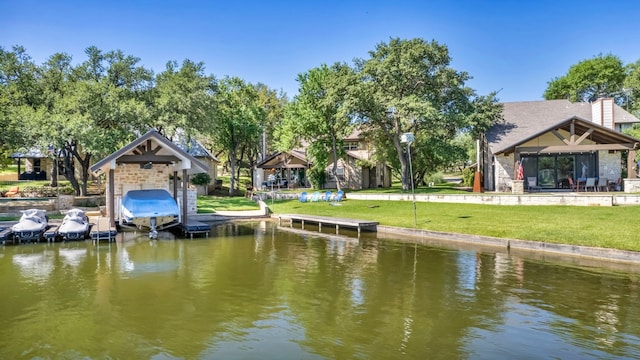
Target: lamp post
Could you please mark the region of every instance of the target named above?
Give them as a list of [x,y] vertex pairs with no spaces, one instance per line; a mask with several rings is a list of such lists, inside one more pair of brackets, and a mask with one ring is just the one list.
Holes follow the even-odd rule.
[[402,133],[400,139],[402,143],[407,143],[407,149],[409,164],[409,175],[411,183],[412,199],[413,203],[414,219],[414,227],[417,227],[417,219],[416,204],[415,197],[414,184],[412,170],[411,149],[410,151],[411,143],[415,141],[414,133]]

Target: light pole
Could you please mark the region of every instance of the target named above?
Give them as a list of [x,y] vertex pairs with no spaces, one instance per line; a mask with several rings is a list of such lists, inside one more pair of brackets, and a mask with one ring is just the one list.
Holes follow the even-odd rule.
[[409,164],[409,176],[411,183],[412,199],[413,203],[414,219],[414,227],[417,227],[417,217],[416,206],[414,186],[412,167],[411,153],[410,146],[411,148],[411,143],[415,141],[414,133],[402,133],[400,139],[402,143],[407,143],[407,149]]

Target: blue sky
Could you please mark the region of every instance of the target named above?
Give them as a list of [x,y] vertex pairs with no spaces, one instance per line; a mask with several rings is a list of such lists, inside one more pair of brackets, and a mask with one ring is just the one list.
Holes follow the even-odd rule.
[[9,51],[14,44],[24,46],[35,62],[40,64],[56,52],[72,54],[75,64],[85,60],[84,49],[93,44],[104,51],[120,49],[126,54],[140,58],[140,64],[158,73],[164,71],[167,61],[188,59],[206,64],[206,74],[238,76],[251,83],[261,82],[272,88],[284,90],[290,98],[297,93],[296,75],[324,63],[351,62],[355,58],[366,58],[375,45],[396,37],[407,39],[418,37],[447,45],[453,59],[452,68],[469,73],[473,78],[468,84],[482,94],[500,90],[497,97],[502,101],[541,100],[548,81],[567,72],[571,65],[599,54],[615,54],[626,64],[640,60],[640,1],[603,2],[585,1],[404,1],[296,0],[288,1],[179,1],[175,0],[157,1],[66,1],[0,0],[0,46]]

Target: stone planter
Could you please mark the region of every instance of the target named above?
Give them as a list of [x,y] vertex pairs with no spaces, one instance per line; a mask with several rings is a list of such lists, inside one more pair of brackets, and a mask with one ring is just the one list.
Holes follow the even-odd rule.
[[196,189],[198,197],[199,196],[208,195],[208,185],[196,185]]
[[512,187],[512,193],[515,194],[524,194],[524,180],[513,180]]

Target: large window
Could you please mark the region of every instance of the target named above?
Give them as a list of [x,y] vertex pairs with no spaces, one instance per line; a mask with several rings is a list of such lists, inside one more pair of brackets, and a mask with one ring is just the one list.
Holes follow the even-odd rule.
[[597,176],[597,153],[585,153],[583,154],[563,154],[541,155],[522,155],[521,160],[523,167],[525,180],[528,177],[536,177],[538,186],[545,188],[560,188],[567,187],[569,177],[576,179],[580,179]]

